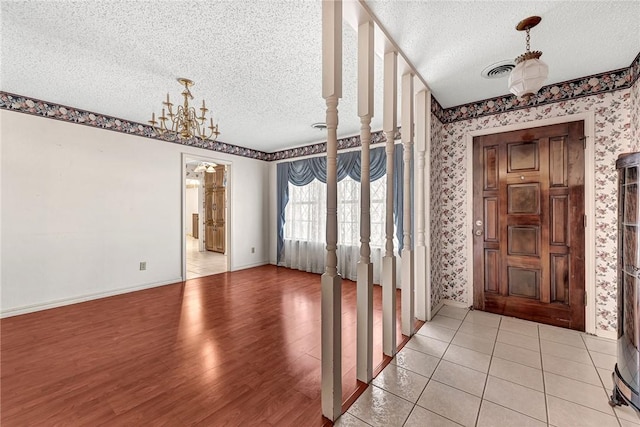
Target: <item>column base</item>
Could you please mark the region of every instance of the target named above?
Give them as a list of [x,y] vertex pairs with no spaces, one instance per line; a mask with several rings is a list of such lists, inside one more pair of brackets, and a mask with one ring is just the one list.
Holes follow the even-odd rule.
[[373,264],[359,262],[357,266],[357,373],[357,379],[365,383],[369,383],[373,377],[373,275]]
[[402,269],[401,273],[402,289],[401,295],[402,299],[402,305],[401,303],[402,312],[401,316],[402,324],[402,334],[410,337],[414,334],[415,322],[415,298],[414,294],[415,290],[414,271],[414,255],[413,250],[407,249],[402,249]]
[[392,357],[396,354],[397,350],[396,323],[396,256],[383,256],[382,285],[383,325],[383,351],[385,355]]
[[427,315],[430,297],[430,289],[428,289],[428,282],[426,274],[427,270],[427,252],[425,246],[417,246],[415,249],[415,284],[416,310],[415,314],[417,319],[424,321],[428,321]]
[[342,413],[342,346],[341,338],[342,334],[341,309],[341,293],[342,279],[340,275],[330,275],[326,273],[321,276],[321,379],[321,401],[323,415],[332,421],[336,420]]

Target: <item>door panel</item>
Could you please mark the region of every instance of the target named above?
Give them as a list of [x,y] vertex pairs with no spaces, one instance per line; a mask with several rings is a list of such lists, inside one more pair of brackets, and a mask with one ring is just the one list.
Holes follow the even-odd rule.
[[561,124],[474,138],[474,308],[575,329],[584,330],[584,180],[583,121]]
[[532,142],[518,143],[512,143],[508,144],[508,172],[535,171],[539,169],[539,158],[538,160],[539,153],[537,141]]
[[214,251],[215,230],[213,206],[214,206],[213,193],[215,185],[214,177],[212,173],[204,172],[205,182],[205,204],[204,208],[205,214],[205,249],[208,251]]
[[497,197],[488,197],[484,199],[485,208],[484,211],[485,224],[484,233],[485,237],[485,241],[490,242],[498,242],[499,217],[498,206],[498,201]]
[[225,165],[217,165],[213,173],[205,172],[205,244],[206,250],[224,253],[226,249],[225,244],[225,228],[226,224],[225,219],[226,206],[225,179]]
[[540,213],[540,189],[538,183],[532,183],[530,184],[513,184],[507,185],[508,214],[532,214],[536,215]]
[[499,293],[499,251],[492,249],[485,249],[485,291],[493,293]]
[[215,179],[215,188],[213,193],[214,201],[214,221],[216,233],[214,240],[214,251],[225,253],[226,247],[225,243],[226,229],[226,187],[225,166],[223,165],[216,166],[214,175]]

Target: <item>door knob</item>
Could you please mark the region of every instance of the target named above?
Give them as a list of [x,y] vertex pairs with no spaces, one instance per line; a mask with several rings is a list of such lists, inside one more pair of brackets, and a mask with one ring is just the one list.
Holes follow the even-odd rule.
[[475,231],[475,235],[479,236],[482,235],[482,230],[479,229]]

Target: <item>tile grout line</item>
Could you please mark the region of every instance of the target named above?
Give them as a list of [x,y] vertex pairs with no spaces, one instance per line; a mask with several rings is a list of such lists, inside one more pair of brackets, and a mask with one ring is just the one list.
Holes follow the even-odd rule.
[[[458,326],[455,330],[454,334],[451,339],[447,344],[447,346],[442,354],[439,359],[436,365],[428,378],[427,383],[413,405],[413,407],[409,414],[409,415],[402,425],[403,426],[405,425],[412,412],[413,412],[416,406],[419,406],[417,403],[422,395],[425,391],[431,381],[439,382],[433,379],[433,375],[442,361],[445,353],[449,348],[459,329],[467,316],[469,311],[468,310],[463,319],[455,319],[458,320],[462,320]],[[453,422],[456,422],[445,417],[441,414],[436,413],[420,406],[420,409],[421,408],[434,413],[441,417],[442,417]],[[432,319],[440,313],[438,311],[432,318]],[[451,318],[447,316],[441,315],[448,318]],[[432,326],[438,326],[437,324]],[[417,335],[417,332],[413,335]],[[425,326],[427,323],[425,321]],[[435,337],[431,339],[436,339]],[[394,358],[398,355],[396,354]]]
[[484,396],[488,382],[488,380],[493,363],[495,348],[498,341],[497,340],[503,318],[504,317],[500,316],[498,324],[498,331],[496,337],[494,341],[489,365],[486,376],[482,394],[480,400],[480,404],[476,418],[475,426],[477,426],[479,419],[479,415],[482,408],[483,402],[485,401]]
[[[536,325],[536,329],[539,347],[540,349],[539,354],[541,365],[541,371],[543,386],[543,392],[545,404],[545,408],[547,423],[550,426],[548,400],[547,398],[552,395],[548,395],[546,389],[545,372],[542,351],[542,346],[541,341],[543,340],[540,333],[540,325]],[[573,362],[581,365],[590,366],[595,369],[605,394],[609,392],[606,388],[591,356],[591,352],[586,345],[584,338],[581,334],[581,340],[584,344],[584,348],[573,346],[569,346],[579,350],[586,350],[589,355],[591,362],[591,364],[584,363],[558,356],[551,355],[556,358]],[[475,425],[477,426],[479,419],[479,414],[482,407],[482,403],[485,401],[484,394],[485,394],[491,367],[493,363],[495,355],[495,349],[498,342],[497,337],[494,340],[490,363],[486,376],[484,387],[479,408],[476,417]],[[462,319],[457,319],[462,321],[455,331],[454,335],[448,344],[433,372],[431,377],[429,378],[429,382],[431,381],[440,382],[432,378],[433,375],[444,359],[444,355],[451,346],[455,337],[466,320],[469,312]],[[552,397],[562,400],[571,404],[577,405],[589,409],[594,410],[600,413],[611,416],[610,413],[604,412],[598,409],[594,408],[556,396]],[[551,374],[574,381],[581,382],[585,384],[596,386],[595,384],[589,383],[573,378],[562,375],[549,372]],[[491,402],[497,405],[523,415],[530,418],[535,419],[535,418],[516,410]],[[498,359],[505,360],[518,365],[530,367],[529,366],[521,363],[512,361],[498,357]],[[618,424],[621,425],[621,420],[616,411],[613,411]],[[503,318],[501,316],[497,328],[499,333]],[[525,347],[514,345],[514,347],[521,348],[526,350],[533,351]],[[461,390],[455,387],[445,384],[448,386],[466,393],[469,393],[464,390]],[[540,391],[521,384],[520,385],[535,391]],[[557,344],[565,344],[553,341],[545,340]],[[602,353],[596,351],[596,353],[600,354],[609,355],[606,353]],[[430,338],[443,342],[437,338],[429,337]],[[444,317],[456,319],[452,317],[447,316],[443,314]],[[517,332],[512,332],[521,335],[527,335]],[[413,407],[419,406],[416,401]],[[437,415],[449,419],[440,414]],[[480,370],[475,372],[481,372]],[[424,408],[422,409],[429,410]]]
[[[427,377],[427,383],[422,391],[414,403],[404,398],[377,386],[376,387],[389,393],[394,396],[411,403],[412,407],[402,425],[406,425],[413,412],[417,409],[416,406],[423,410],[433,413],[440,417],[444,418],[453,422],[455,421],[439,413],[422,406],[417,403],[431,381],[442,384],[465,393],[474,395],[469,392],[436,380],[433,377],[435,373],[442,364],[444,356],[454,343],[453,342],[458,333],[462,333],[461,328],[469,318],[470,311],[467,311],[461,319],[443,314],[440,316],[461,321],[455,329],[444,327],[443,328],[453,331],[453,335],[448,342],[442,340],[434,337],[427,336],[420,334],[416,334],[442,343],[446,343],[446,346],[429,377]],[[573,381],[579,382],[597,387],[597,385],[559,374],[552,373],[545,370],[545,365],[543,361],[541,329],[543,325],[538,324],[536,327],[539,349],[540,347],[539,356],[540,360],[544,400],[547,425],[551,427],[548,400],[550,396],[546,390],[546,383],[545,374],[548,373]],[[493,365],[495,354],[495,350],[498,342],[497,335],[493,342],[489,367],[485,375],[485,381],[478,409],[475,415],[475,421],[474,425],[478,427],[479,419],[479,415],[483,405],[491,369]],[[562,360],[566,360],[581,365],[590,366],[595,369],[601,386],[605,394],[609,392],[604,385],[603,379],[600,375],[597,366],[596,368],[592,356],[592,352],[587,348],[591,364],[584,363],[558,356],[550,355]],[[553,397],[573,405],[577,405],[586,409],[594,410],[605,415],[611,416],[610,412],[605,412],[578,402],[574,402],[558,396]],[[513,411],[529,418],[535,419],[535,418],[521,412],[505,406],[491,402],[491,403],[506,409]],[[499,334],[504,319],[500,316],[497,328]],[[622,421],[614,409],[614,416],[620,426]],[[518,365],[530,367],[529,366],[518,362],[511,361],[497,357],[498,359],[505,360]],[[425,376],[417,372],[398,366],[400,368],[408,371],[420,376],[425,377]],[[412,350],[429,356],[433,356],[433,354],[423,352],[418,350],[412,349]],[[585,348],[586,346],[586,341],[582,335],[580,335]],[[573,346],[569,346],[582,351],[584,348]],[[526,350],[533,351],[525,347],[514,346]],[[519,384],[523,387],[538,391],[525,385]],[[515,334],[526,335],[518,332],[512,332]],[[595,352],[599,354],[608,355],[607,353]],[[471,348],[460,346],[469,350],[474,350]],[[449,363],[457,365],[454,361]],[[472,368],[466,368],[479,372]],[[552,344],[557,342],[550,341]],[[458,365],[464,367],[466,365]]]
[[[537,421],[542,422],[542,421],[528,414],[522,412],[513,408],[502,405],[502,404],[487,400],[493,404],[522,415],[526,417]],[[495,377],[507,382],[535,391],[540,393],[540,390],[535,389],[509,380],[498,377]],[[492,355],[492,363],[495,356],[498,359],[523,366],[528,368],[537,369],[527,365],[517,362],[511,360],[505,359]],[[516,346],[511,344],[507,344],[515,347],[531,351],[534,351],[523,347]],[[542,392],[545,397],[545,410],[546,408],[546,392]],[[496,339],[496,346],[498,342]],[[542,375],[542,369],[540,369],[541,373]],[[544,383],[544,377],[543,379],[543,385]],[[548,422],[547,425],[551,425]]]
[[544,365],[543,357],[542,352],[542,339],[540,335],[539,324],[536,327],[538,334],[538,342],[540,350],[540,357],[541,373],[542,379],[543,391],[545,410],[547,422],[547,426],[550,426],[549,408],[548,401],[548,397],[546,389],[546,385]]
[[[603,381],[592,357],[591,352],[588,347],[585,338],[585,336],[581,334],[581,338],[587,350],[588,355],[596,372],[604,390],[605,390],[605,395],[610,398],[608,390],[605,385]],[[617,422],[619,426],[622,426],[622,423],[618,414],[614,407],[611,407],[611,409]],[[601,352],[596,352],[599,353]]]

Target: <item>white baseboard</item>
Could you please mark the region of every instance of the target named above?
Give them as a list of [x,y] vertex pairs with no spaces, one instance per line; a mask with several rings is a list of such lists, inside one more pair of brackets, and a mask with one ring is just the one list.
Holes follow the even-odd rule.
[[179,277],[168,281],[156,282],[130,287],[117,289],[109,291],[83,295],[75,297],[61,299],[53,301],[8,309],[0,311],[0,318],[10,317],[59,307],[88,301],[137,291],[177,283],[183,282]]
[[440,301],[436,306],[432,308],[431,314],[431,318],[435,317],[441,308],[445,306],[444,300],[440,300]]
[[617,340],[617,331],[608,331],[596,329],[596,336],[598,337],[605,338],[613,340]]
[[467,304],[451,300],[445,299],[441,299],[439,303],[432,309],[431,314],[431,318],[432,318],[437,314],[439,310],[445,306],[451,306],[457,308],[462,308],[466,309],[469,308]]
[[267,260],[256,263],[239,266],[235,266],[230,269],[230,271],[237,271],[252,268],[267,265],[271,264]]
[[451,306],[457,308],[461,308],[468,309],[469,307],[470,306],[466,303],[463,303],[451,300],[445,299],[440,301],[444,303],[444,305]]

